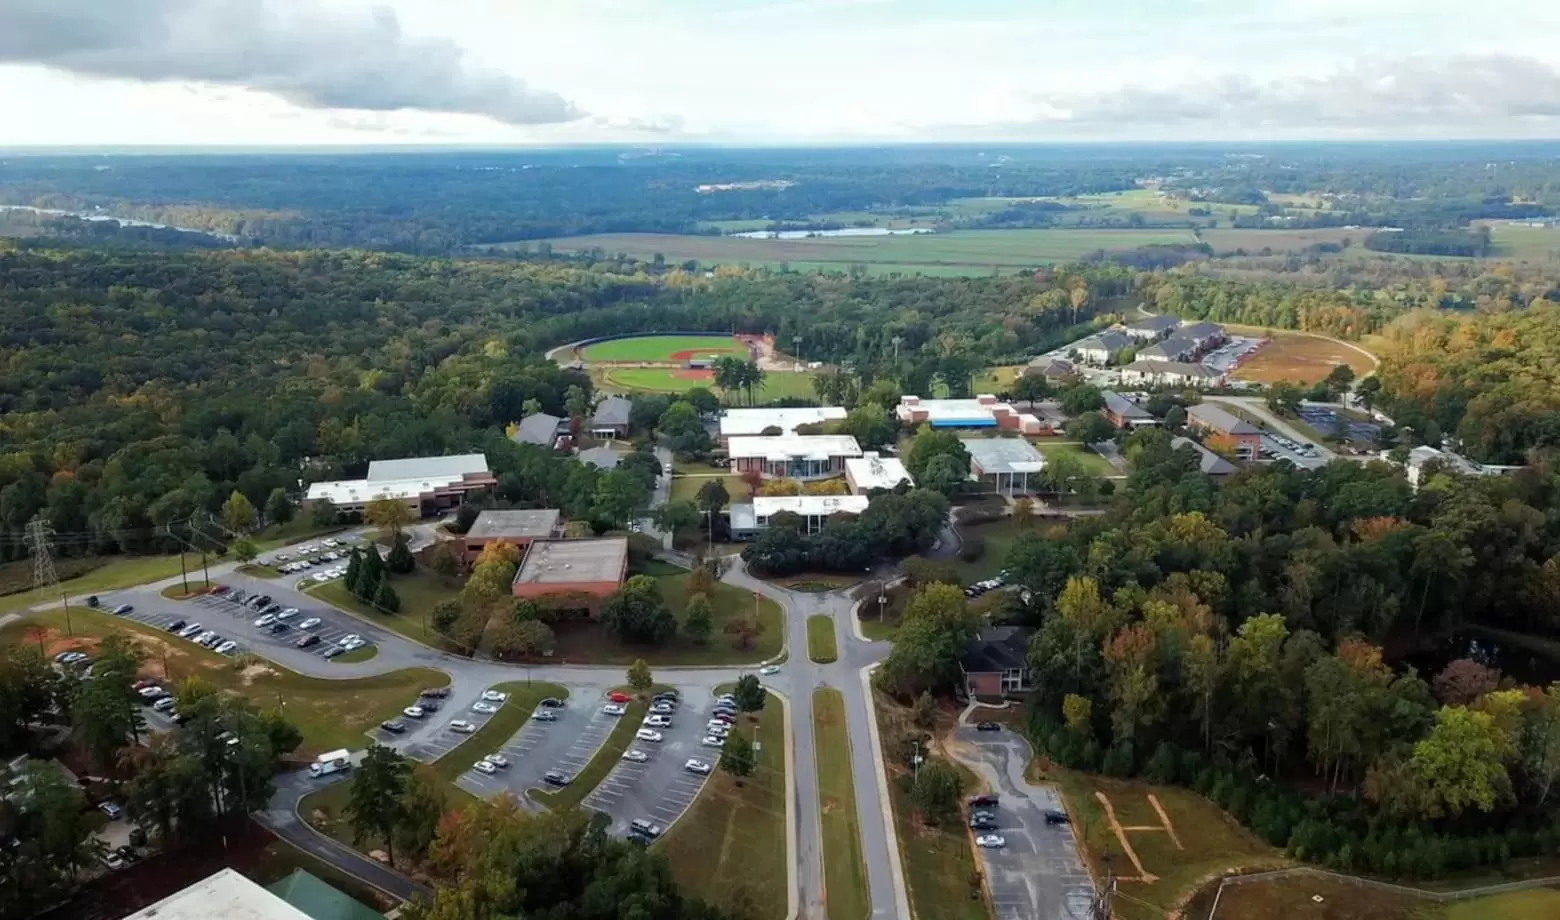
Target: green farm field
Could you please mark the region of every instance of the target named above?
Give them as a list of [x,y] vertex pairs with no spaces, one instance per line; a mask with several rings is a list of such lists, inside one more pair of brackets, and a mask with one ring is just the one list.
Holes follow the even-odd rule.
[[684,335],[669,335],[618,339],[595,343],[581,349],[581,359],[588,361],[681,361],[695,355],[702,356],[732,355],[745,358],[749,355],[748,347],[742,342],[730,336],[714,335],[706,336]]
[[605,250],[649,258],[658,252],[671,262],[694,260],[704,263],[822,265],[835,264],[843,267],[856,263],[886,267],[957,267],[965,269],[1014,269],[1072,260],[1099,250],[1128,250],[1147,245],[1191,242],[1187,230],[1143,230],[1029,229],[1021,230],[974,230],[912,236],[814,238],[798,240],[756,240],[743,238],[657,234],[601,234],[551,240],[555,251]]

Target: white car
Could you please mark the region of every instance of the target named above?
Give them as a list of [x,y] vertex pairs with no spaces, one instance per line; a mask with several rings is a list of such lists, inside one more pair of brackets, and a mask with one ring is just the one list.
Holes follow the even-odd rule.
[[493,764],[485,760],[479,760],[473,766],[474,769],[485,774],[493,774],[497,772],[497,767]]
[[141,688],[137,693],[144,699],[152,700],[164,697],[167,693],[159,686],[153,685]]
[[781,669],[778,665],[767,665],[759,669],[759,675],[769,676],[779,673]]
[[225,655],[233,653],[238,647],[236,642],[230,640],[221,643],[215,646],[214,651]]
[[659,714],[653,714],[646,717],[642,722],[643,725],[655,728],[672,728],[672,721],[668,716]]
[[614,716],[623,716],[626,712],[626,707],[620,704],[610,703],[603,706],[601,710],[603,714]]
[[482,761],[489,763],[498,768],[507,768],[510,762],[501,754],[496,752],[482,757]]
[[403,714],[410,718],[419,719],[424,718],[425,711],[421,706],[407,706],[403,710]]
[[311,629],[321,624],[320,618],[316,617],[310,617],[298,623],[297,628],[304,630]]
[[155,701],[152,706],[153,710],[159,712],[167,712],[173,709],[176,704],[176,700],[171,697],[164,697]]
[[254,622],[254,626],[261,628],[266,627],[277,621],[277,616],[270,614],[265,614],[258,618]]
[[675,713],[675,708],[669,703],[655,703],[651,708],[651,713],[665,715],[670,715]]
[[635,749],[631,749],[622,754],[622,759],[633,762],[640,763],[646,762],[650,759],[646,752]]
[[472,705],[472,711],[484,714],[494,714],[499,711],[499,707],[493,704],[479,701]]
[[275,615],[277,620],[287,621],[301,612],[296,608],[286,608]]
[[467,734],[474,732],[476,728],[475,724],[469,721],[463,720],[452,720],[449,724],[450,729],[458,733]]
[[508,694],[501,691],[491,690],[487,690],[482,693],[481,699],[492,702],[505,702],[508,698]]
[[999,835],[982,835],[975,838],[976,845],[983,848],[1001,848],[1005,846],[1005,838]]
[[353,642],[361,641],[362,637],[357,634],[348,634],[338,639],[336,644],[346,646]]
[[339,643],[341,647],[347,651],[352,651],[362,647],[367,644],[362,638],[354,638],[347,641]]
[[636,737],[638,740],[652,742],[660,742],[664,739],[661,732],[646,728],[642,728],[636,731]]
[[723,747],[724,742],[721,738],[710,735],[706,735],[701,740],[701,744],[708,747]]
[[685,762],[684,767],[685,771],[698,774],[707,775],[711,772],[712,767],[708,762],[696,759],[690,759]]

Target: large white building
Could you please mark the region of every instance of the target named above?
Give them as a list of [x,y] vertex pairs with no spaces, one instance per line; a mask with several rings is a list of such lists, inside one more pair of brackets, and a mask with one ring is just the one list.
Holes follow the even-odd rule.
[[313,920],[310,916],[276,895],[232,869],[223,869],[218,872],[175,893],[142,910],[125,916],[122,920]]
[[478,454],[372,461],[364,479],[317,482],[309,485],[307,495],[308,502],[329,501],[343,513],[362,512],[371,501],[388,498],[404,502],[420,517],[459,505],[467,493],[490,488],[498,481],[489,468],[484,454]]
[[861,456],[862,452],[855,438],[847,435],[780,435],[782,436],[734,437],[729,439],[728,450],[733,470],[740,473],[755,471],[766,477],[808,480],[844,474],[846,459]]
[[848,413],[841,407],[800,407],[796,408],[764,408],[728,409],[720,419],[720,438],[725,439],[736,436],[759,436],[771,429],[779,429],[780,434],[793,434],[798,426],[820,424],[832,420],[843,420]]
[[900,460],[890,457],[882,457],[878,452],[868,452],[858,458],[850,458],[845,461],[847,483],[854,494],[865,494],[874,489],[892,490],[902,482],[914,487],[914,480]]
[[809,534],[818,532],[832,515],[844,513],[859,514],[866,511],[870,500],[864,495],[827,496],[811,495],[792,496],[755,496],[751,503],[733,504],[729,509],[733,538],[750,539],[769,526],[774,515],[784,512],[797,515],[803,519],[803,532]]
[[900,422],[906,425],[927,424],[934,428],[967,429],[995,429],[1019,431],[1025,434],[1036,435],[1043,433],[1045,427],[1035,415],[1018,411],[1015,407],[990,394],[981,394],[972,399],[926,399],[913,395],[903,396],[895,411]]

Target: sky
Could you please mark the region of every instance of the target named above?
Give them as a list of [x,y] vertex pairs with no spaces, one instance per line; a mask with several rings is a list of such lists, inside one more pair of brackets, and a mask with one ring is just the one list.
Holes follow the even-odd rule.
[[1148,140],[1560,138],[1560,2],[1551,0],[729,0],[0,0],[0,146],[473,144],[502,145],[734,143],[743,144]]

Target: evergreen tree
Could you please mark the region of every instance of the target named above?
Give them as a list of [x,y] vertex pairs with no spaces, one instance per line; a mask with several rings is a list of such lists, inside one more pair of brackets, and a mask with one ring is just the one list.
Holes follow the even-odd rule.
[[409,548],[409,542],[406,535],[402,534],[395,538],[394,545],[387,559],[387,567],[389,571],[399,574],[408,574],[415,570],[416,560]]
[[380,611],[392,613],[398,612],[400,608],[399,598],[390,583],[388,576],[379,578],[376,591],[372,599],[373,606]]

